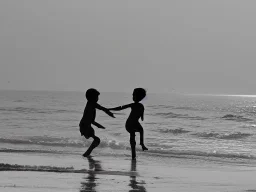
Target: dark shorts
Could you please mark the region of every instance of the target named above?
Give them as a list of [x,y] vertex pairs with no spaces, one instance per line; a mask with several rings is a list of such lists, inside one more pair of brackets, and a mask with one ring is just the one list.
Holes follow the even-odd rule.
[[139,131],[143,130],[143,128],[139,122],[126,122],[126,130],[130,133],[141,132]]
[[87,139],[91,137],[94,137],[95,136],[95,132],[93,128],[89,125],[80,124],[80,126],[79,124],[81,136],[83,136]]

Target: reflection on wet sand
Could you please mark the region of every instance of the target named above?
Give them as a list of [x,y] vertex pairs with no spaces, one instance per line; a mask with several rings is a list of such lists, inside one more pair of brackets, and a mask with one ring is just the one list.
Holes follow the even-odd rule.
[[92,192],[96,192],[96,189],[95,189],[97,185],[95,182],[96,178],[97,180],[96,175],[97,171],[102,171],[102,167],[101,166],[100,161],[95,160],[91,157],[89,157],[91,156],[87,157],[89,163],[89,167],[90,171],[88,172],[88,176],[84,179],[88,182],[82,182],[81,185],[82,185],[80,191],[81,192],[88,192],[88,191]]
[[[131,191],[130,189],[129,192],[136,192],[134,191],[139,192],[137,191],[142,192],[146,192],[146,188],[143,186],[145,183],[145,181],[138,182],[136,179],[136,176],[130,176],[130,182],[129,186],[131,187]],[[136,172],[137,170],[137,164],[136,160],[131,160],[131,172]]]
[[[96,183],[97,178],[96,177],[97,174],[105,174],[109,175],[110,173],[109,171],[105,171],[102,169],[101,162],[97,160],[94,160],[92,157],[88,156],[87,159],[89,163],[89,167],[88,176],[84,178],[85,180],[85,182],[81,182],[81,187],[80,192],[95,192],[97,191],[96,188],[100,183],[101,182]],[[130,171],[124,172],[117,171],[111,172],[111,175],[122,176],[129,176],[129,185],[128,185],[131,189],[130,188],[129,192],[146,192],[146,188],[144,187],[145,183],[145,181],[141,180],[142,181],[137,181],[137,175],[138,177],[137,170],[137,165],[136,160],[131,160],[131,166]]]

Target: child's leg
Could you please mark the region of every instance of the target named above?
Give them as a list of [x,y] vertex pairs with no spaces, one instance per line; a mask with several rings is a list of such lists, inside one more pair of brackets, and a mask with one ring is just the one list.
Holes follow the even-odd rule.
[[140,135],[140,145],[144,145],[144,131],[142,127],[141,128],[139,131]]
[[94,141],[93,140],[92,145],[94,148],[98,146],[100,143],[100,138],[96,136],[93,137]]
[[140,144],[142,147],[143,152],[145,150],[149,150],[147,149],[149,148],[145,147],[144,142],[144,130],[142,126],[140,125],[139,125],[137,130],[140,134]]
[[130,132],[130,142],[132,155],[132,159],[136,159],[136,143],[135,136],[135,132]]
[[94,135],[92,138],[94,139],[92,143],[88,149],[83,155],[85,157],[89,156],[94,148],[96,148],[100,143],[100,138]]

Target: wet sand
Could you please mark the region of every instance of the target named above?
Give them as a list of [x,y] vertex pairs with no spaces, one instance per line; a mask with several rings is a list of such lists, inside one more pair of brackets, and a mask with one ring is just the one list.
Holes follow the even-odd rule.
[[80,155],[61,155],[33,154],[11,153],[0,153],[1,164],[0,169],[0,191],[7,192],[43,192],[47,191],[56,192],[76,191],[80,192],[95,191],[101,192],[124,191],[160,192],[177,191],[197,191],[207,192],[226,191],[240,191],[249,192],[256,191],[256,181],[255,183],[256,167],[249,168],[242,165],[223,165],[213,164],[200,160],[171,158],[153,158],[140,156],[136,161],[132,161],[129,156],[105,156],[98,154],[89,158],[84,158]]

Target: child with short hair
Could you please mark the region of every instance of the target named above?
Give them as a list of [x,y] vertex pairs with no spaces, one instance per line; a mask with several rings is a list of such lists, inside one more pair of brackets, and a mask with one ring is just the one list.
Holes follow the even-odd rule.
[[139,122],[139,119],[140,117],[143,122],[144,118],[144,105],[139,102],[146,97],[146,93],[145,89],[141,88],[135,88],[133,92],[133,99],[134,103],[128,104],[126,105],[113,108],[109,108],[109,110],[118,111],[129,108],[131,108],[131,112],[126,122],[126,129],[130,134],[130,142],[132,154],[132,159],[134,160],[136,159],[136,155],[135,146],[136,148],[135,132],[139,132],[140,134],[140,144],[142,148],[143,151],[148,149],[144,144],[144,132],[143,128]]
[[103,111],[110,116],[114,118],[114,115],[109,110],[104,107],[103,107],[97,103],[99,98],[100,93],[95,89],[92,88],[87,90],[85,95],[87,100],[87,103],[84,110],[83,116],[79,124],[80,130],[81,135],[88,139],[89,139],[91,136],[94,140],[88,149],[83,155],[85,157],[89,156],[94,148],[96,148],[100,143],[100,138],[96,136],[95,137],[95,132],[91,125],[92,124],[99,128],[105,129],[106,128],[96,122],[95,121],[96,113],[96,109],[102,110]]

